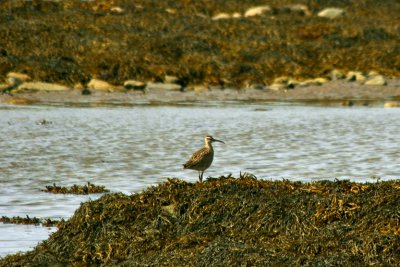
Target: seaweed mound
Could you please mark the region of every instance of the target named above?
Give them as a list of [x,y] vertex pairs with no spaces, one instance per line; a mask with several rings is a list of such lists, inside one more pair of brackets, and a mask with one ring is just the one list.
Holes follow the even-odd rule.
[[129,196],[119,193],[108,194],[97,200],[84,203],[62,227],[47,240],[41,243],[31,252],[9,256],[0,261],[0,265],[16,266],[29,264],[33,266],[100,265],[139,266],[147,265],[182,266],[235,266],[247,264],[253,266],[293,265],[316,266],[348,266],[358,263],[362,265],[394,265],[400,263],[400,181],[396,181],[362,184],[345,181],[323,181],[311,183],[257,180],[253,175],[243,175],[236,179],[230,177],[210,178],[206,182],[193,184],[176,179],[170,179],[161,185],[149,188],[142,193]]

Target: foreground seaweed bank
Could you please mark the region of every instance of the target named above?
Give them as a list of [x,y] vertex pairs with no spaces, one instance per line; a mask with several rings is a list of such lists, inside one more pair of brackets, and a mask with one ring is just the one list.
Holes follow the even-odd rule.
[[249,174],[236,179],[230,177],[210,178],[206,182],[193,184],[176,179],[170,179],[161,185],[149,188],[142,193],[129,196],[119,193],[108,194],[97,200],[84,203],[66,223],[47,240],[40,244],[31,252],[9,256],[0,261],[0,265],[16,266],[29,264],[35,266],[55,266],[87,264],[91,265],[100,264],[128,266],[148,265],[205,266],[228,266],[233,264],[270,265],[276,264],[293,265],[334,265],[343,266],[357,263],[369,265],[376,264],[390,266],[400,262],[400,215],[398,211],[400,204],[400,181],[392,181],[364,184],[345,181],[322,181],[310,183],[258,180]]

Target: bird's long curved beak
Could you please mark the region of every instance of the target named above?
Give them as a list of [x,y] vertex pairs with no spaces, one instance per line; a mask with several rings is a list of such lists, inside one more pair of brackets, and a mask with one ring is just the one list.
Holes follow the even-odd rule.
[[220,140],[214,139],[214,137],[212,141],[215,142],[220,142],[225,144],[226,143]]

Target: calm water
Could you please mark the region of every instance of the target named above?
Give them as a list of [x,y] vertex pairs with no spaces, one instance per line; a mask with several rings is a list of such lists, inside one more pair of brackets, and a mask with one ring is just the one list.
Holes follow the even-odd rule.
[[[95,195],[89,196],[57,195],[40,192],[46,186],[54,183],[65,186],[90,182],[105,186],[113,191],[128,193],[137,192],[147,187],[164,181],[169,177],[177,177],[192,182],[197,180],[197,171],[182,170],[182,165],[194,151],[202,146],[204,135],[209,134],[226,142],[226,146],[216,142],[214,163],[204,177],[232,174],[237,177],[240,171],[253,173],[260,178],[306,180],[344,178],[372,182],[371,177],[378,176],[387,179],[400,177],[400,109],[387,109],[376,107],[363,107],[343,108],[269,104],[220,104],[161,106],[102,107],[90,108],[43,106],[0,106],[0,216],[26,216],[57,219],[70,217],[82,201],[100,197]],[[39,241],[47,238],[53,228],[0,224],[0,256],[31,248]],[[41,124],[44,119],[49,123]]]

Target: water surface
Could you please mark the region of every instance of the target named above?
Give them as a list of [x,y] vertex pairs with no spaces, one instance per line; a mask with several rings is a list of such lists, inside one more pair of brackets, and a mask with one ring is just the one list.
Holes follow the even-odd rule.
[[[198,178],[197,172],[182,169],[182,165],[194,151],[203,145],[203,137],[208,133],[227,144],[216,143],[214,164],[205,172],[205,177],[232,174],[237,177],[240,172],[248,172],[265,179],[288,179],[308,181],[321,179],[349,178],[357,181],[372,182],[374,176],[388,179],[400,177],[400,154],[399,149],[400,109],[385,109],[377,107],[324,107],[266,103],[250,104],[226,103],[208,103],[196,105],[154,106],[145,105],[108,107],[17,106],[0,106],[0,216],[25,216],[57,219],[70,217],[80,203],[100,196],[55,195],[42,192],[46,185],[56,184],[64,186],[89,182],[105,186],[114,192],[135,193],[173,176],[194,183]],[[30,248],[47,237],[54,228],[0,224],[0,256]]]

